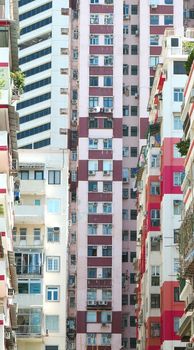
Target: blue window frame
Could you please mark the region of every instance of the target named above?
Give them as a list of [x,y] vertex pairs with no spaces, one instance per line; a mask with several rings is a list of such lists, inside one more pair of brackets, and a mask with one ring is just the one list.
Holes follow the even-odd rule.
[[19,20],[21,21],[40,13],[49,9],[52,8],[52,2],[48,2],[48,3],[42,5],[38,7],[24,13],[19,16]]
[[31,136],[45,131],[49,130],[51,126],[51,123],[48,123],[41,125],[37,127],[23,131],[18,133],[17,135],[17,139],[23,139],[23,138]]
[[50,54],[52,52],[52,48],[51,47],[47,47],[49,48],[46,48],[34,53],[23,57],[19,59],[19,65],[21,65],[31,61],[39,58],[46,55]]
[[48,18],[42,20],[26,27],[22,28],[20,32],[20,35],[23,35],[32,31],[40,28],[51,23],[52,23],[52,17],[48,17]]
[[36,142],[33,144],[33,148],[36,149],[44,147],[50,145],[50,138],[49,138]]
[[23,72],[25,75],[25,77],[28,77],[39,73],[46,70],[51,68],[51,62],[49,62],[44,64],[43,64],[39,66],[33,68],[25,71]]
[[50,77],[43,79],[33,83],[29,84],[24,87],[24,92],[28,92],[32,90],[34,90],[41,87],[45,86],[49,84],[51,84],[51,77]]
[[41,102],[47,100],[51,98],[51,93],[49,92],[50,93],[46,93],[42,95],[40,95],[31,99],[18,103],[17,108],[17,110],[19,110],[30,106]]
[[47,115],[51,114],[51,109],[50,107],[30,114],[20,117],[20,124],[22,124],[26,122],[28,122],[32,120],[40,118]]
[[31,2],[32,2],[36,0],[20,0],[18,4],[19,6],[20,7],[25,5]]

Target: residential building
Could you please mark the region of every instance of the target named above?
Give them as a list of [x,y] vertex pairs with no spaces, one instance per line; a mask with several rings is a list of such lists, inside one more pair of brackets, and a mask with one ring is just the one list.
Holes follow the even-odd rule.
[[41,350],[44,342],[44,350],[66,350],[66,304],[67,256],[68,222],[68,153],[61,150],[46,149],[36,150],[19,150],[20,199],[15,206],[14,244],[19,293],[17,294],[18,312],[18,326],[17,330],[18,350],[26,349]]
[[18,70],[17,30],[18,22],[17,1],[0,1],[0,19],[1,23],[0,40],[0,348],[3,350],[14,348],[16,345],[16,336],[15,331],[17,327],[16,315],[17,309],[17,305],[14,296],[17,291],[17,281],[14,255],[13,251],[12,232],[14,224],[14,199],[16,200],[18,195],[17,188],[18,188],[17,167],[17,156],[16,130],[18,127],[18,115],[15,110],[15,89],[14,82],[11,78],[11,72]]
[[186,28],[190,28],[194,27],[194,5],[192,0],[184,0],[184,26],[186,30]]
[[187,348],[192,349],[194,340],[193,337],[194,332],[193,325],[193,302],[194,298],[193,289],[193,278],[194,274],[193,267],[193,231],[192,227],[193,217],[193,147],[194,143],[193,138],[193,127],[194,107],[193,109],[194,101],[193,95],[194,89],[194,64],[192,64],[186,85],[184,91],[184,103],[182,107],[182,112],[181,116],[183,125],[184,137],[184,142],[188,143],[185,152],[185,159],[184,163],[185,177],[182,185],[183,193],[183,202],[184,204],[182,216],[182,223],[180,229],[179,249],[180,251],[180,261],[181,267],[180,272],[180,276],[182,287],[180,297],[181,300],[185,302],[185,306],[184,313],[181,319],[180,324],[179,333],[182,340],[187,342]]
[[181,343],[178,333],[180,319],[183,313],[184,306],[179,296],[179,284],[178,280],[179,272],[178,232],[181,224],[181,214],[183,198],[181,187],[184,176],[183,159],[177,148],[177,144],[182,136],[181,107],[184,98],[183,93],[185,83],[187,78],[184,65],[188,55],[186,48],[188,42],[194,42],[190,37],[190,31],[186,32],[185,39],[172,30],[167,30],[165,34],[161,59],[162,64],[158,65],[148,105],[149,112],[149,127],[147,145],[142,148],[139,161],[139,169],[137,177],[138,197],[138,258],[136,265],[138,281],[137,290],[137,303],[136,308],[138,323],[138,349],[185,349],[185,343]]

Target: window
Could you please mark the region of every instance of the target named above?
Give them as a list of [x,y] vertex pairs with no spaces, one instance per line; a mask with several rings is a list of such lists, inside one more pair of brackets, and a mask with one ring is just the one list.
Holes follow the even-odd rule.
[[112,345],[111,344],[111,334],[109,333],[105,333],[101,334],[101,345],[106,346]]
[[128,220],[129,218],[129,216],[128,209],[122,209],[122,220]]
[[125,35],[129,34],[129,26],[127,25],[123,25],[123,34]]
[[179,324],[180,318],[178,317],[174,317],[174,332],[177,333],[178,333],[179,329]]
[[122,262],[128,262],[128,252],[122,252]]
[[88,346],[92,345],[96,345],[96,334],[94,333],[88,333],[87,335],[87,339],[86,342],[87,340],[87,345],[90,345]]
[[90,0],[90,3],[93,4],[99,4],[99,0]]
[[130,240],[132,241],[136,241],[137,237],[137,232],[132,230],[130,232]]
[[133,188],[131,188],[130,191],[130,198],[132,199],[136,199],[137,197],[137,191],[133,190]]
[[112,272],[111,268],[102,268],[102,277],[103,279],[112,278]]
[[40,228],[34,228],[33,232],[34,238],[34,243],[35,245],[40,243],[40,236],[41,232]]
[[123,6],[123,13],[124,17],[129,15],[129,5],[124,3]]
[[173,147],[173,157],[176,158],[181,158],[181,154],[178,149],[176,144],[174,144]]
[[135,305],[136,303],[136,294],[131,294],[130,297],[130,305]]
[[104,56],[104,65],[107,66],[112,66],[113,64],[113,56],[111,55],[107,56]]
[[20,176],[21,180],[29,180],[29,171],[20,171]]
[[19,20],[21,21],[38,14],[51,8],[52,8],[52,2],[48,2],[48,3],[35,8],[29,11],[25,12],[19,16]]
[[136,260],[136,252],[130,252],[130,261],[132,264],[135,258]]
[[123,168],[122,173],[122,178],[123,182],[128,183],[129,181],[129,169],[127,168]]
[[52,50],[51,47],[47,47],[49,48],[46,48],[34,53],[23,57],[19,59],[19,65],[24,64],[33,60],[37,59],[46,55],[50,54]]
[[122,338],[122,347],[127,348],[128,346],[128,338]]
[[61,182],[61,171],[55,170],[49,170],[48,173],[48,184],[60,184]]
[[131,349],[136,349],[136,338],[130,338],[130,345]]
[[108,289],[102,289],[102,300],[107,301],[112,301],[112,291]]
[[138,53],[138,46],[136,45],[131,45],[131,55],[137,55]]
[[157,237],[151,237],[151,251],[160,251],[160,241],[159,237],[155,236]]
[[42,254],[40,253],[27,253],[23,252],[25,253],[15,253],[16,266],[16,270],[18,275],[26,274],[33,275],[31,274],[41,275],[42,271]]
[[138,73],[138,66],[136,65],[131,65],[131,75],[137,75]]
[[129,237],[129,233],[126,229],[125,231],[122,231],[122,240],[124,241],[128,241]]
[[155,68],[159,62],[159,56],[150,56],[150,66],[151,68]]
[[184,93],[184,89],[182,88],[174,88],[174,101],[177,102],[183,102]]
[[112,233],[112,224],[103,224],[103,235],[111,235]]
[[97,321],[97,316],[96,312],[92,311],[88,311],[87,314],[87,322],[89,323],[93,323]]
[[158,46],[159,44],[159,35],[151,35],[150,38],[150,45],[153,46]]
[[90,56],[90,64],[91,66],[95,66],[99,64],[99,57],[97,56]]
[[173,200],[173,211],[174,215],[181,215],[182,209],[182,201],[180,200]]
[[112,161],[104,160],[103,161],[103,172],[112,172],[112,168],[113,166]]
[[20,139],[25,138],[29,136],[37,134],[45,131],[50,130],[51,125],[50,123],[46,123],[46,124],[41,125],[37,127],[31,128],[33,129],[28,129],[24,131],[18,133],[17,135],[17,139]]
[[110,182],[103,182],[103,192],[112,192],[112,182],[108,181]]
[[99,15],[97,14],[91,14],[90,17],[90,24],[99,24]]
[[128,136],[128,129],[129,129],[127,125],[123,125],[123,136]]
[[130,211],[130,219],[132,220],[136,220],[137,218],[137,210],[133,209],[131,210]]
[[34,90],[47,85],[51,83],[51,77],[49,77],[44,79],[43,79],[27,85],[25,85],[24,89],[24,93],[27,92]]
[[91,87],[95,87],[99,85],[98,81],[98,77],[90,76],[89,81],[89,83]]
[[35,199],[34,202],[35,207],[36,206],[40,206],[41,202],[39,199]]
[[137,127],[135,126],[131,126],[131,135],[132,137],[136,137],[137,135]]
[[159,286],[160,284],[160,267],[158,266],[151,266],[151,286]]
[[130,273],[130,284],[135,284],[136,282],[136,274],[134,273]]
[[152,168],[156,168],[159,167],[159,155],[153,154],[151,156],[151,166]]
[[113,15],[111,14],[105,14],[104,17],[104,23],[105,25],[112,24],[113,24]]
[[129,106],[123,106],[123,116],[129,116]]
[[98,97],[90,97],[89,100],[89,108],[93,108],[98,106],[99,102],[99,101]]
[[97,246],[88,246],[88,256],[97,256]]
[[159,25],[159,16],[157,15],[151,15],[150,18],[150,25]]
[[104,45],[113,45],[113,35],[105,35],[104,38]]
[[88,203],[88,213],[90,214],[94,213],[92,214],[97,213],[97,203]]
[[111,129],[113,127],[113,123],[112,120],[104,119],[103,120],[103,127],[106,129]]
[[18,279],[18,288],[19,294],[40,294],[41,292],[41,281],[38,279]]
[[47,301],[59,301],[59,287],[49,286],[48,285],[46,289]]
[[164,2],[165,4],[169,4],[169,5],[173,4],[173,0],[165,0]]
[[179,115],[174,115],[173,120],[173,126],[174,130],[181,130],[182,132],[183,125],[181,120],[181,116]]
[[[40,103],[47,100],[51,99],[51,93],[49,92],[50,93],[46,93],[24,101],[17,104],[17,110],[19,110],[30,106],[33,105]],[[26,130],[23,134],[20,133],[20,135],[22,135],[25,133],[26,137],[30,135],[37,133],[37,130],[41,130],[40,128],[44,126],[40,126],[29,130],[33,130],[33,133],[29,131]],[[48,126],[51,125],[49,124],[51,123],[44,124]],[[41,131],[45,131],[45,128],[44,130]],[[48,130],[47,128],[46,130]],[[49,128],[50,130],[50,127]],[[28,134],[29,132],[29,135]]]
[[136,25],[131,25],[131,35],[136,35],[138,30],[138,26]]
[[91,35],[90,38],[90,45],[99,45],[99,36],[97,35]]
[[131,116],[137,116],[138,114],[138,107],[136,106],[131,106]]
[[103,212],[104,214],[108,214],[112,213],[112,203],[103,203]]
[[113,77],[111,76],[104,76],[104,86],[109,86],[107,87],[113,86]]
[[124,199],[128,199],[129,197],[129,189],[127,188],[123,188],[122,193],[122,198]]
[[40,118],[44,116],[49,115],[51,113],[51,109],[49,108],[45,108],[47,109],[40,110],[40,111],[29,114],[22,117],[20,117],[20,124],[22,124],[29,121]]
[[97,233],[97,225],[95,224],[88,224],[88,235],[96,235]]
[[47,209],[48,213],[60,213],[61,209],[61,200],[59,199],[47,199]]
[[179,258],[174,258],[174,273],[179,273],[180,267],[180,263]]
[[102,311],[101,314],[101,322],[106,324],[107,323],[111,323],[112,319],[112,315],[110,311]]
[[47,17],[49,18],[46,18],[38,22],[32,24],[21,29],[20,32],[20,36],[30,32],[38,29],[51,23],[52,23],[52,17]]
[[97,276],[97,269],[95,268],[88,268],[88,278],[90,279],[91,278],[95,278],[96,280]]
[[129,65],[127,64],[123,64],[123,75],[128,75],[129,73]]
[[104,139],[103,142],[103,147],[104,149],[108,149],[111,150],[112,148],[112,139]]
[[136,317],[134,316],[130,316],[130,327],[136,327]]
[[133,157],[137,157],[137,151],[138,151],[137,147],[131,147],[130,150],[130,156]]
[[183,61],[174,61],[173,66],[174,72],[173,70],[174,74],[186,74],[185,66],[185,62]]
[[173,234],[174,232],[174,244],[180,243],[179,242],[179,229],[174,229]]
[[151,182],[150,189],[150,194],[153,195],[160,195],[160,183],[158,182]]
[[131,14],[133,15],[137,15],[138,13],[138,6],[136,5],[131,5]]
[[97,181],[89,181],[88,184],[88,191],[91,192],[97,192],[98,190],[98,185]]
[[47,241],[50,242],[59,242],[60,230],[60,228],[58,227],[55,227],[51,228],[47,228]]
[[173,15],[164,15],[164,25],[173,25]]
[[50,332],[52,333],[59,332],[59,316],[57,315],[46,315],[45,324],[46,322],[46,329]]
[[37,308],[23,308],[18,310],[17,321],[17,328],[19,333],[24,335],[24,337],[27,335],[31,334],[31,335],[36,337],[36,335],[40,336],[41,332],[41,324],[42,312],[40,308],[36,307]]
[[174,300],[175,302],[179,302],[180,300],[180,292],[179,287],[174,287]]
[[89,142],[89,149],[98,149],[98,139],[91,139],[90,137]]
[[131,85],[131,96],[135,96],[137,94],[138,90],[137,86],[135,85]]
[[160,324],[158,323],[151,323],[150,328],[151,337],[160,337]]
[[26,242],[27,230],[26,228],[20,228],[20,242]]
[[150,215],[151,219],[151,225],[152,227],[156,227],[160,225],[160,210],[158,209],[151,209]]
[[151,294],[151,308],[160,308],[160,294]]
[[174,172],[173,175],[173,186],[181,186],[184,178],[185,173],[183,172]]
[[123,157],[129,157],[129,147],[125,147],[124,145],[123,150]]
[[97,290],[95,289],[88,289],[87,292],[87,300],[96,300],[97,298]]
[[102,246],[102,256],[112,256],[112,246]]
[[98,161],[96,160],[89,160],[88,165],[88,170],[90,171],[94,171],[94,172],[98,170]]
[[129,53],[129,45],[128,44],[124,44],[123,47],[123,55],[128,55]]
[[47,266],[47,271],[50,272],[59,272],[60,270],[60,257],[48,257],[46,258]]
[[105,108],[109,108],[113,107],[113,97],[104,97],[103,100],[103,107]]

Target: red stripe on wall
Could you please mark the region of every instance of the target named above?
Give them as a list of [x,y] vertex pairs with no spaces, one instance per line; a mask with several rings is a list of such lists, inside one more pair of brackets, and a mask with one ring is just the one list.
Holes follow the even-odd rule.
[[2,237],[6,236],[6,232],[0,232],[0,234]]
[[0,193],[6,193],[6,189],[1,189],[0,187]]
[[0,275],[0,280],[5,280],[5,275]]
[[8,149],[8,147],[6,146],[0,146],[0,151],[7,151]]
[[8,62],[0,62],[0,67],[8,67]]
[[4,325],[4,321],[2,320],[0,320],[0,325]]

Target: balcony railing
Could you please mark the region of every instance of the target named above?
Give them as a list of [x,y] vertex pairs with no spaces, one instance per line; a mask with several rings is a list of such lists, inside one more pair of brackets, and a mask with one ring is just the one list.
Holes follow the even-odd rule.
[[41,265],[17,265],[16,270],[17,274],[19,275],[23,274],[32,275],[42,275],[43,270],[43,266]]
[[41,325],[30,325],[24,324],[22,325],[18,325],[17,334],[19,336],[24,336],[26,337],[31,335],[36,336],[41,336]]

